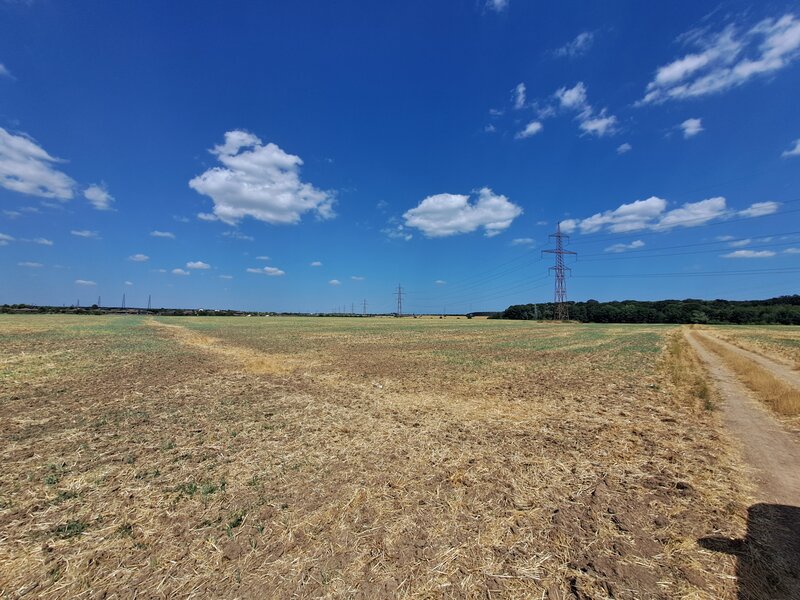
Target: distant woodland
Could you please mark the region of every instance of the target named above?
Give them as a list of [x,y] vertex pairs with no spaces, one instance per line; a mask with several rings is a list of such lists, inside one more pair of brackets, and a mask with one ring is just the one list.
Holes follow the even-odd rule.
[[[605,302],[593,300],[582,302],[569,302],[569,319],[582,322],[603,323],[698,323],[721,324],[767,324],[800,325],[800,295],[790,295],[763,300],[743,301],[688,299],[684,300],[638,301],[632,300]],[[554,303],[513,305],[491,318],[525,320],[546,320],[554,318]]]

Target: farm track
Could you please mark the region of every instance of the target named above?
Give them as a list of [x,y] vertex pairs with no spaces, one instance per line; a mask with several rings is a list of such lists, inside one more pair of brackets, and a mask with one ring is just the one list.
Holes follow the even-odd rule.
[[723,411],[726,422],[734,436],[740,441],[745,460],[752,467],[764,501],[800,505],[800,440],[786,429],[757,401],[719,357],[703,347],[697,339],[698,334],[693,332],[686,336],[691,346],[705,363],[723,398]]
[[704,330],[702,333],[695,332],[695,335],[710,338],[719,343],[731,351],[756,363],[776,377],[800,390],[800,374],[791,367],[784,363],[768,358],[761,354],[742,348]]

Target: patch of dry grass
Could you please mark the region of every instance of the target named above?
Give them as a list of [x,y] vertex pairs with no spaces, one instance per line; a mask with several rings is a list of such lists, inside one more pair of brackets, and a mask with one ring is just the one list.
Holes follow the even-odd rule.
[[757,396],[762,401],[778,414],[791,417],[800,415],[800,391],[789,384],[776,377],[753,361],[707,336],[701,335],[697,337],[701,344],[718,355]]
[[[13,335],[0,339],[0,356],[13,365],[0,390],[0,433],[7,442],[0,450],[0,590],[46,598],[113,595],[125,590],[143,597],[566,598],[735,597],[734,559],[700,550],[696,539],[708,535],[739,537],[745,530],[746,488],[714,414],[704,409],[698,387],[677,372],[691,360],[669,337],[674,327],[559,326],[462,319],[163,319],[175,328],[150,326],[143,320],[78,319],[57,321],[31,338]],[[33,346],[46,354],[60,374],[22,368],[13,358]],[[16,329],[38,328],[37,317],[19,317]],[[68,348],[94,368],[74,363]],[[252,368],[258,359],[281,368]]]

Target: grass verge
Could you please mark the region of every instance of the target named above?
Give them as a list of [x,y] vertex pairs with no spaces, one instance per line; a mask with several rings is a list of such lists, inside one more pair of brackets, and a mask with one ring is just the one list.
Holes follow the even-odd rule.
[[800,391],[774,376],[755,362],[731,350],[720,343],[705,336],[698,336],[697,338],[703,346],[716,354],[730,367],[746,386],[756,393],[760,399],[778,414],[786,416],[800,416]]

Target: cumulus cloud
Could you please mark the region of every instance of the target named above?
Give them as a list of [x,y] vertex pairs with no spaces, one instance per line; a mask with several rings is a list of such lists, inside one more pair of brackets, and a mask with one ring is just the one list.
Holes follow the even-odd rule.
[[95,286],[96,282],[89,280],[80,279],[76,279],[74,283],[77,285],[88,286]]
[[0,233],[0,246],[5,246],[9,244],[11,242],[15,241],[15,238],[7,234]]
[[380,231],[390,239],[396,239],[404,241],[409,241],[413,238],[413,234],[408,231],[404,225],[392,222],[386,227]]
[[683,133],[684,138],[688,139],[695,136],[703,131],[702,122],[701,118],[689,118],[680,124],[679,128],[680,127]]
[[531,137],[537,134],[543,129],[543,125],[538,121],[534,120],[527,124],[526,127],[515,135],[515,139],[523,139]]
[[312,267],[320,267],[322,266],[322,262],[318,261],[314,261],[310,263],[311,268]]
[[784,253],[789,254],[800,254],[800,248],[795,247],[791,247],[784,250],[783,251]]
[[553,54],[558,57],[565,57],[574,58],[584,55],[591,47],[594,41],[594,33],[586,31],[578,34],[575,39],[554,51]]
[[419,229],[428,237],[441,237],[472,232],[482,227],[487,237],[497,235],[510,226],[514,219],[523,213],[522,208],[512,203],[505,196],[495,194],[490,188],[482,188],[478,193],[477,201],[471,203],[468,195],[440,194],[427,197],[416,207],[406,212],[404,216],[406,226]]
[[734,241],[729,242],[729,246],[734,248],[739,247],[743,247],[749,245],[752,241],[752,240],[748,238],[749,239],[742,239]]
[[341,283],[340,281],[336,279],[333,279],[328,282],[330,285],[337,286],[341,285]]
[[190,275],[190,272],[180,268],[174,268],[176,269],[172,269],[171,273],[175,275],[186,276]]
[[53,246],[54,242],[46,238],[40,237],[35,238],[23,240],[24,241],[40,245],[49,246]]
[[632,145],[626,142],[617,147],[617,153],[621,155],[626,153],[632,150]]
[[357,276],[353,275],[355,276],[351,276],[351,280],[356,281],[364,281],[366,278],[362,276]]
[[313,212],[320,218],[326,219],[334,216],[332,195],[300,180],[300,167],[304,162],[297,156],[289,154],[273,143],[263,144],[258,137],[245,131],[235,130],[226,132],[224,143],[214,147],[211,151],[223,165],[206,171],[189,182],[190,187],[201,194],[211,197],[214,202],[214,215],[225,223],[234,224],[247,216],[272,224],[297,224],[304,213]]
[[129,256],[129,260],[130,260],[134,262],[146,262],[149,258],[150,257],[144,254],[139,253]]
[[254,257],[258,260],[269,261],[270,259],[270,257],[268,256],[263,255],[259,256]]
[[623,243],[617,243],[605,248],[604,252],[619,253],[624,252],[628,250],[637,249],[642,247],[646,244],[641,240],[635,240],[627,244]]
[[64,173],[54,168],[61,160],[51,156],[31,138],[23,134],[15,135],[0,127],[0,186],[13,191],[45,198],[52,198],[63,201],[73,198],[73,192],[76,182]]
[[150,234],[151,237],[170,239],[175,239],[175,234],[170,232],[154,230]]
[[704,30],[692,31],[681,37],[696,50],[657,69],[654,79],[648,85],[640,104],[654,103],[698,97],[725,91],[741,85],[757,77],[776,73],[800,57],[800,21],[791,13],[778,18],[768,18],[747,29],[733,23],[718,33]]
[[530,246],[535,243],[534,239],[526,237],[527,238],[516,238],[511,241],[511,245],[516,246]]
[[442,285],[446,285],[447,282],[443,280],[439,279],[438,279],[434,281],[434,284],[437,285],[441,286]]
[[223,231],[222,235],[230,238],[245,241],[254,241],[255,239],[254,237],[244,234],[237,230],[228,230],[224,232]]
[[499,13],[504,11],[508,8],[509,4],[509,0],[487,0],[485,5],[489,9]]
[[608,114],[607,109],[595,110],[588,101],[587,88],[583,82],[579,82],[571,88],[563,87],[557,90],[554,95],[558,102],[561,109],[566,111],[577,112],[576,118],[579,122],[579,126],[585,135],[594,135],[598,137],[602,137],[616,133],[618,121],[616,117]]
[[200,220],[204,221],[209,222],[219,221],[219,218],[215,215],[214,214],[202,212],[197,214],[197,218]]
[[99,234],[97,231],[87,230],[71,230],[70,233],[74,236],[86,238],[92,238],[99,239]]
[[675,209],[667,210],[668,202],[664,199],[653,196],[644,200],[638,200],[631,203],[621,205],[616,209],[602,212],[583,219],[571,219],[562,221],[561,228],[567,233],[578,230],[582,233],[592,233],[603,229],[613,232],[620,233],[643,230],[663,231],[678,227],[693,227],[703,225],[713,220],[734,217],[754,217],[772,213],[779,207],[778,203],[769,202],[755,203],[745,209],[738,211],[727,208],[725,197],[715,197],[695,202],[686,203]]
[[30,268],[42,268],[43,266],[42,264],[37,262],[24,261],[22,262],[18,262],[17,265],[21,267]]
[[798,139],[793,142],[794,143],[794,147],[790,149],[783,152],[781,156],[784,158],[792,157],[796,156],[800,156],[800,139]]
[[724,258],[769,258],[775,256],[775,252],[767,250],[758,251],[750,250],[737,250],[721,256]]
[[207,270],[211,268],[210,265],[202,261],[190,261],[185,264],[188,269],[199,270]]
[[526,100],[526,87],[524,83],[519,83],[514,89],[512,94],[513,104],[515,109],[521,109],[525,106]]
[[270,276],[281,276],[285,274],[285,272],[278,268],[267,266],[261,268],[247,268],[246,271],[252,273],[260,274]]
[[109,210],[111,204],[114,200],[113,196],[110,195],[104,184],[93,184],[84,190],[83,195],[97,210]]
[[757,217],[772,214],[777,211],[780,206],[780,203],[772,201],[768,201],[766,202],[761,202],[755,203],[746,209],[739,211],[737,215],[744,217]]

